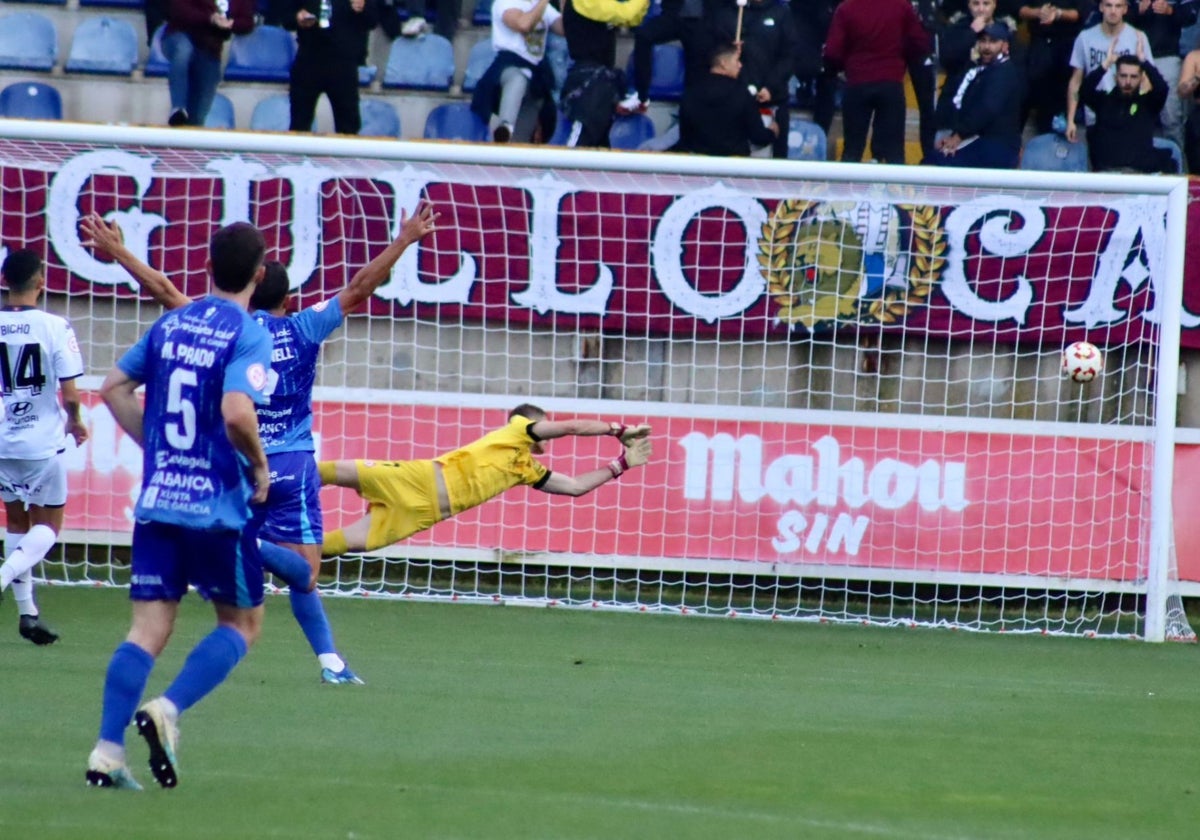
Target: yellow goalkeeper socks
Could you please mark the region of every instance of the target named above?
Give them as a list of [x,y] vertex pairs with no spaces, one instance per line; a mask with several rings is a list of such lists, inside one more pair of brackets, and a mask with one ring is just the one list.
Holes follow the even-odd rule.
[[348,550],[348,543],[342,528],[331,532],[325,532],[323,539],[322,552],[322,557],[333,557],[345,554]]

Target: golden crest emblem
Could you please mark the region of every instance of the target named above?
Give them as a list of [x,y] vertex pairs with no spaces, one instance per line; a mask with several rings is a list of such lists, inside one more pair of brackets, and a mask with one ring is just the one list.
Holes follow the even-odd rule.
[[947,245],[939,207],[866,201],[782,200],[762,228],[758,257],[780,320],[791,328],[802,326],[811,331],[839,324],[891,324],[902,320],[912,307],[925,304],[944,268]]

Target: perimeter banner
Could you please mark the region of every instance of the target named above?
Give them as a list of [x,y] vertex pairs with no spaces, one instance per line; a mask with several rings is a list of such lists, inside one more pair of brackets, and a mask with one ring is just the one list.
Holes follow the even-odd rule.
[[[633,470],[582,499],[551,496],[523,486],[406,541],[416,557],[425,546],[525,553],[547,552],[671,561],[672,566],[719,561],[832,575],[840,568],[920,573],[1025,575],[1132,582],[1145,576],[1138,557],[1148,526],[1148,449],[1144,444],[1005,434],[876,429],[750,421],[739,422],[670,417],[654,419],[654,455],[651,467]],[[322,459],[400,460],[433,457],[475,439],[507,421],[503,410],[422,405],[388,406],[325,402],[315,405]],[[89,397],[90,441],[69,453],[71,494],[65,519],[68,529],[128,532],[141,473],[141,450],[117,428],[107,410]],[[541,459],[551,470],[575,476],[599,468],[621,453],[615,441],[606,437],[554,439]],[[1200,531],[1193,515],[1200,495],[1178,482],[1176,529],[1181,579],[1200,582]],[[351,491],[328,487],[321,496],[328,529],[362,516],[365,504]],[[1200,447],[1179,447],[1176,466],[1184,476],[1200,469]]]
[[[97,212],[121,223],[132,251],[166,272],[190,296],[205,292],[206,242],[218,226],[246,219],[265,229],[272,255],[284,263],[304,306],[336,291],[396,234],[400,214],[427,198],[442,213],[437,233],[407,253],[372,303],[373,314],[608,329],[630,334],[788,339],[840,328],[901,330],[938,336],[1011,341],[1125,343],[1151,339],[1160,317],[1154,290],[1165,273],[1166,202],[1163,197],[850,184],[526,168],[377,159],[350,159],[22,141],[0,139],[0,241],[36,248],[46,254],[50,292],[125,297],[137,295],[126,272],[89,252],[80,242],[77,225],[84,213]],[[1183,345],[1200,348],[1200,240],[1192,237],[1183,316]]]

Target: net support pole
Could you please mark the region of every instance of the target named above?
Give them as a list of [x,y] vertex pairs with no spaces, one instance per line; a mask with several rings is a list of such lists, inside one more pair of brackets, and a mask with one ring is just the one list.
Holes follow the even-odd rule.
[[1188,195],[1187,180],[1182,180],[1169,193],[1166,230],[1167,251],[1164,262],[1165,276],[1155,285],[1163,299],[1155,302],[1161,314],[1155,388],[1155,421],[1153,441],[1149,558],[1146,586],[1146,613],[1144,637],[1146,641],[1161,642],[1165,639],[1167,598],[1170,594],[1169,576],[1173,523],[1172,502],[1181,318]]

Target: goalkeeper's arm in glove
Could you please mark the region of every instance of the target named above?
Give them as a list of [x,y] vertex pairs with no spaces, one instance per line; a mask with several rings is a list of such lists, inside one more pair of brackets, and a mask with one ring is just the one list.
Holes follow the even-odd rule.
[[630,469],[642,466],[648,462],[652,452],[651,440],[647,437],[650,427],[632,427],[629,431],[644,428],[646,432],[641,432],[624,446],[622,455],[604,467],[574,477],[552,472],[539,488],[546,493],[576,496],[582,496],[608,482],[618,478]]

